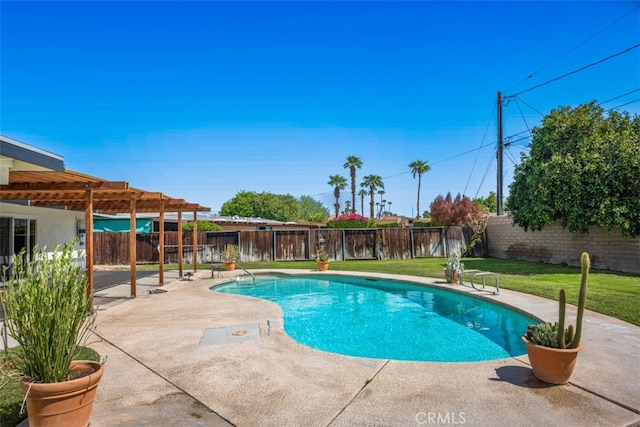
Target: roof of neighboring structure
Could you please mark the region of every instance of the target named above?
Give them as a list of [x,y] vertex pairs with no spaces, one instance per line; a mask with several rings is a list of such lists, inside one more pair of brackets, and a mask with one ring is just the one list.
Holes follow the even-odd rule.
[[[324,224],[308,222],[285,222],[255,217],[223,216],[208,213],[198,212],[196,217],[200,221],[206,221],[219,224],[240,225],[244,225],[277,226],[281,227],[285,226],[317,228]],[[94,218],[114,219],[129,218],[129,215],[121,214],[108,215],[96,214]],[[160,217],[158,213],[138,213],[137,218],[150,218],[156,220]],[[193,214],[190,210],[189,212],[183,211],[182,220],[189,221],[193,221]],[[169,212],[164,217],[165,221],[177,221],[177,214]]]

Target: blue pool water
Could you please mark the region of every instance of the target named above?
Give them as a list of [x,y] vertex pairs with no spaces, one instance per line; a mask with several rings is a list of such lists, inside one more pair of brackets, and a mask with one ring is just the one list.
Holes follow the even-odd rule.
[[294,339],[301,343],[321,350],[347,355],[373,358],[420,361],[464,362],[490,360],[525,354],[526,349],[520,338],[527,325],[536,321],[506,308],[472,297],[441,289],[405,283],[353,277],[323,276],[257,277],[255,286],[251,281],[232,282],[212,287],[214,291],[260,298],[275,302],[282,308],[284,315],[284,329]]

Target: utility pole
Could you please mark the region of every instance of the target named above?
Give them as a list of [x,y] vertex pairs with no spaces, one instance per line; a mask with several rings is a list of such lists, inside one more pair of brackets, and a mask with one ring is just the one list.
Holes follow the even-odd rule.
[[497,97],[497,113],[498,135],[497,162],[497,215],[502,216],[503,214],[503,152],[504,148],[502,122],[502,101],[501,92],[498,90]]

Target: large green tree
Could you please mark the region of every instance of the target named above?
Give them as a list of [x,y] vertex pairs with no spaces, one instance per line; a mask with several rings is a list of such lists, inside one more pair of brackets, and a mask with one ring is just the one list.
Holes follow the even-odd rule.
[[326,222],[329,217],[329,210],[320,202],[316,200],[309,196],[300,196],[300,211],[299,220],[309,221],[310,222],[321,223]]
[[339,216],[340,206],[339,199],[341,190],[345,189],[347,184],[346,180],[343,176],[339,175],[331,175],[328,184],[334,188],[335,205],[334,203],[335,213],[336,218]]
[[361,159],[356,156],[348,156],[343,166],[345,168],[349,168],[350,172],[351,184],[352,202],[353,212],[356,213],[356,169],[362,168],[362,163]]
[[430,169],[430,167],[426,161],[416,160],[408,165],[411,170],[412,176],[415,178],[417,174],[418,178],[417,198],[416,213],[416,219],[420,219],[420,200],[421,182],[422,174],[428,172]]
[[247,191],[240,191],[232,199],[224,203],[220,210],[220,214],[224,216],[233,216],[262,218],[285,222],[290,221],[298,221],[325,222],[328,217],[328,212],[324,206],[320,203],[308,196],[302,196],[299,200],[290,194],[283,195],[266,192],[259,193]]
[[375,204],[374,198],[377,189],[384,189],[384,185],[381,177],[377,175],[369,175],[364,177],[361,186],[369,189],[370,201],[370,218],[374,218],[375,216],[374,208]]
[[484,197],[478,197],[473,199],[473,201],[482,207],[486,212],[491,213],[497,213],[497,195],[494,191],[490,191],[488,196],[483,198]]
[[558,221],[571,231],[587,234],[590,226],[598,226],[608,230],[619,228],[625,236],[639,236],[640,230],[640,117],[614,111],[607,113],[593,101],[575,108],[559,107],[543,118],[541,126],[534,128],[529,155],[522,155],[522,162],[516,167],[507,202],[514,224],[526,229],[539,230],[546,225]]

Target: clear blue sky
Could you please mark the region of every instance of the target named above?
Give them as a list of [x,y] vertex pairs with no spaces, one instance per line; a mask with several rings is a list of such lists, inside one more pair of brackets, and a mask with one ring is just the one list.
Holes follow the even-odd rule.
[[[68,169],[185,199],[217,210],[240,190],[312,196],[332,209],[332,188],[327,184],[330,175],[341,174],[349,181],[349,170],[342,168],[348,155],[360,156],[364,166],[357,171],[358,182],[369,173],[382,176],[385,186],[385,196],[395,213],[415,216],[417,184],[407,165],[416,159],[427,161],[433,169],[424,175],[420,211],[426,210],[437,195],[449,192],[484,197],[496,187],[496,94],[512,95],[579,69],[640,43],[640,1],[448,2],[321,1],[245,2],[5,1],[0,2],[1,33],[0,128],[1,134],[64,156]],[[597,100],[606,108],[618,107],[637,115],[640,111],[640,47],[520,95],[504,107],[504,136],[516,135],[505,155],[505,195],[511,182],[514,165],[529,142],[526,131],[554,108]],[[349,187],[343,191],[342,204],[351,197]]]

